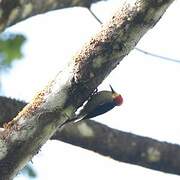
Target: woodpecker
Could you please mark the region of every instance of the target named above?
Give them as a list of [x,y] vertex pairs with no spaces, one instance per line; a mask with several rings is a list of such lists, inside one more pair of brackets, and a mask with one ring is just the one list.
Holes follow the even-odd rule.
[[69,122],[74,121],[78,121],[80,120],[92,118],[105,113],[112,109],[116,106],[120,106],[123,102],[123,99],[121,95],[115,92],[111,85],[110,86],[111,91],[102,91],[95,93],[97,94],[92,95],[88,102],[84,105],[81,111],[73,118],[68,120],[64,123],[61,125],[63,125]]

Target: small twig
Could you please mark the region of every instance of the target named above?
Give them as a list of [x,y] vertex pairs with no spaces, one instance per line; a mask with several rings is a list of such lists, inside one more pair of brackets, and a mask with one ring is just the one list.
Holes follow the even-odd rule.
[[[165,60],[174,62],[179,63],[180,63],[180,59],[175,59],[168,57],[160,55],[146,51],[136,47],[134,49],[146,55],[151,56]],[[103,23],[95,14],[90,8],[89,11],[96,20],[102,25]]]
[[179,59],[168,58],[170,57],[163,56],[153,53],[143,50],[139,48],[135,47],[134,49],[138,51],[147,55],[151,56],[165,60],[172,61],[173,62],[180,63],[180,59],[178,60]]
[[101,20],[95,15],[93,11],[89,8],[89,11],[94,18],[101,24],[103,24]]

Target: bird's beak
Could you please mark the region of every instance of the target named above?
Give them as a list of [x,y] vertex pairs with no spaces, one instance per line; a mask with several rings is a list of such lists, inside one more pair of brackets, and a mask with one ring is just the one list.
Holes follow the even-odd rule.
[[112,87],[113,86],[109,85],[111,90],[113,94],[116,93]]

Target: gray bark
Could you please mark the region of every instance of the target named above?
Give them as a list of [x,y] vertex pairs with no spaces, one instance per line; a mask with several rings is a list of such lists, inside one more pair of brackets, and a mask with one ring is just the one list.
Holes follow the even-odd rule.
[[0,3],[0,31],[2,31],[6,28],[29,17],[39,14],[47,12],[51,10],[60,9],[69,7],[80,6],[89,8],[91,4],[97,2],[101,0],[30,0],[12,0],[1,0]]
[[12,179],[25,164],[38,152],[40,148],[56,131],[61,124],[69,118],[71,118],[75,112],[91,94],[94,90],[103,80],[119,63],[135,46],[142,36],[151,28],[155,25],[166,10],[173,1],[173,0],[150,1],[144,0],[136,0],[138,1],[125,4],[112,16],[108,23],[104,24],[99,32],[93,37],[84,46],[72,59],[71,63],[61,72],[41,91],[33,99],[16,117],[7,124],[4,127],[0,134],[0,169],[1,179]]
[[[119,130],[113,129],[102,124],[96,122],[92,120],[84,120],[77,123],[68,124],[63,128],[59,128],[56,132],[51,138],[53,140],[58,140],[87,149],[91,150],[105,156],[111,157],[113,159],[122,162],[139,165],[140,166],[156,170],[174,174],[180,174],[180,145],[173,144],[156,140],[151,138],[140,136],[130,133],[124,132]],[[6,122],[12,118],[14,114],[18,112],[25,104],[27,103],[4,97],[0,97],[0,112],[7,112],[5,113],[1,113],[1,118]],[[10,117],[9,112],[11,115]]]
[[85,120],[74,124],[66,126],[63,130],[58,130],[51,139],[61,140],[62,141],[91,150],[98,153],[112,158],[118,161],[127,163],[134,164],[144,167],[168,173],[176,174],[180,175],[180,145],[163,142],[150,138],[136,135],[131,133],[124,132],[119,130],[113,129],[104,125],[91,120]]

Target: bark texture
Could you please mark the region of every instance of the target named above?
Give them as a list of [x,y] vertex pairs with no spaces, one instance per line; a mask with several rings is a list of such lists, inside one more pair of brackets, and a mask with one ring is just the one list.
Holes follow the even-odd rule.
[[[139,136],[137,135],[113,129],[104,125],[91,120],[85,120],[74,124],[69,124],[64,127],[57,130],[55,134],[50,138],[54,140],[58,140],[87,149],[94,151],[102,155],[104,155],[121,162],[124,162],[137,165],[156,170],[174,174],[180,174],[180,165],[179,167],[180,159],[180,146],[178,145],[165,142],[161,142],[151,138]],[[17,100],[4,97],[0,97],[0,112],[7,112],[5,113],[1,113],[1,118],[5,121],[3,122],[8,122],[14,115],[17,112],[25,105],[25,103]]]
[[68,125],[62,130],[58,130],[52,139],[60,140],[80,147],[94,151],[102,155],[104,155],[121,162],[124,162],[141,166],[152,169],[169,173],[176,174],[180,175],[180,165],[179,167],[180,159],[180,146],[178,145],[165,142],[161,142],[151,138],[140,136],[130,133],[124,132],[119,130],[113,129],[104,125],[91,120],[86,120],[79,122],[72,125]]
[[39,14],[47,12],[51,10],[60,9],[70,7],[78,6],[87,7],[89,8],[91,4],[97,2],[101,0],[1,0],[0,3],[0,31],[2,31],[6,28],[12,25],[29,17]]
[[107,23],[103,25],[100,31],[86,43],[82,49],[73,57],[71,63],[62,72],[58,73],[54,80],[47,85],[43,90],[39,92],[29,104],[12,120],[1,130],[0,137],[0,169],[1,179],[12,179],[25,164],[38,152],[40,148],[56,131],[60,125],[69,118],[71,118],[78,107],[82,105],[85,100],[92,94],[94,90],[104,79],[135,46],[142,36],[151,28],[155,25],[166,10],[173,1],[174,0],[160,0],[162,1],[153,0],[149,1],[145,0],[136,0],[125,4],[117,10],[117,11]]

